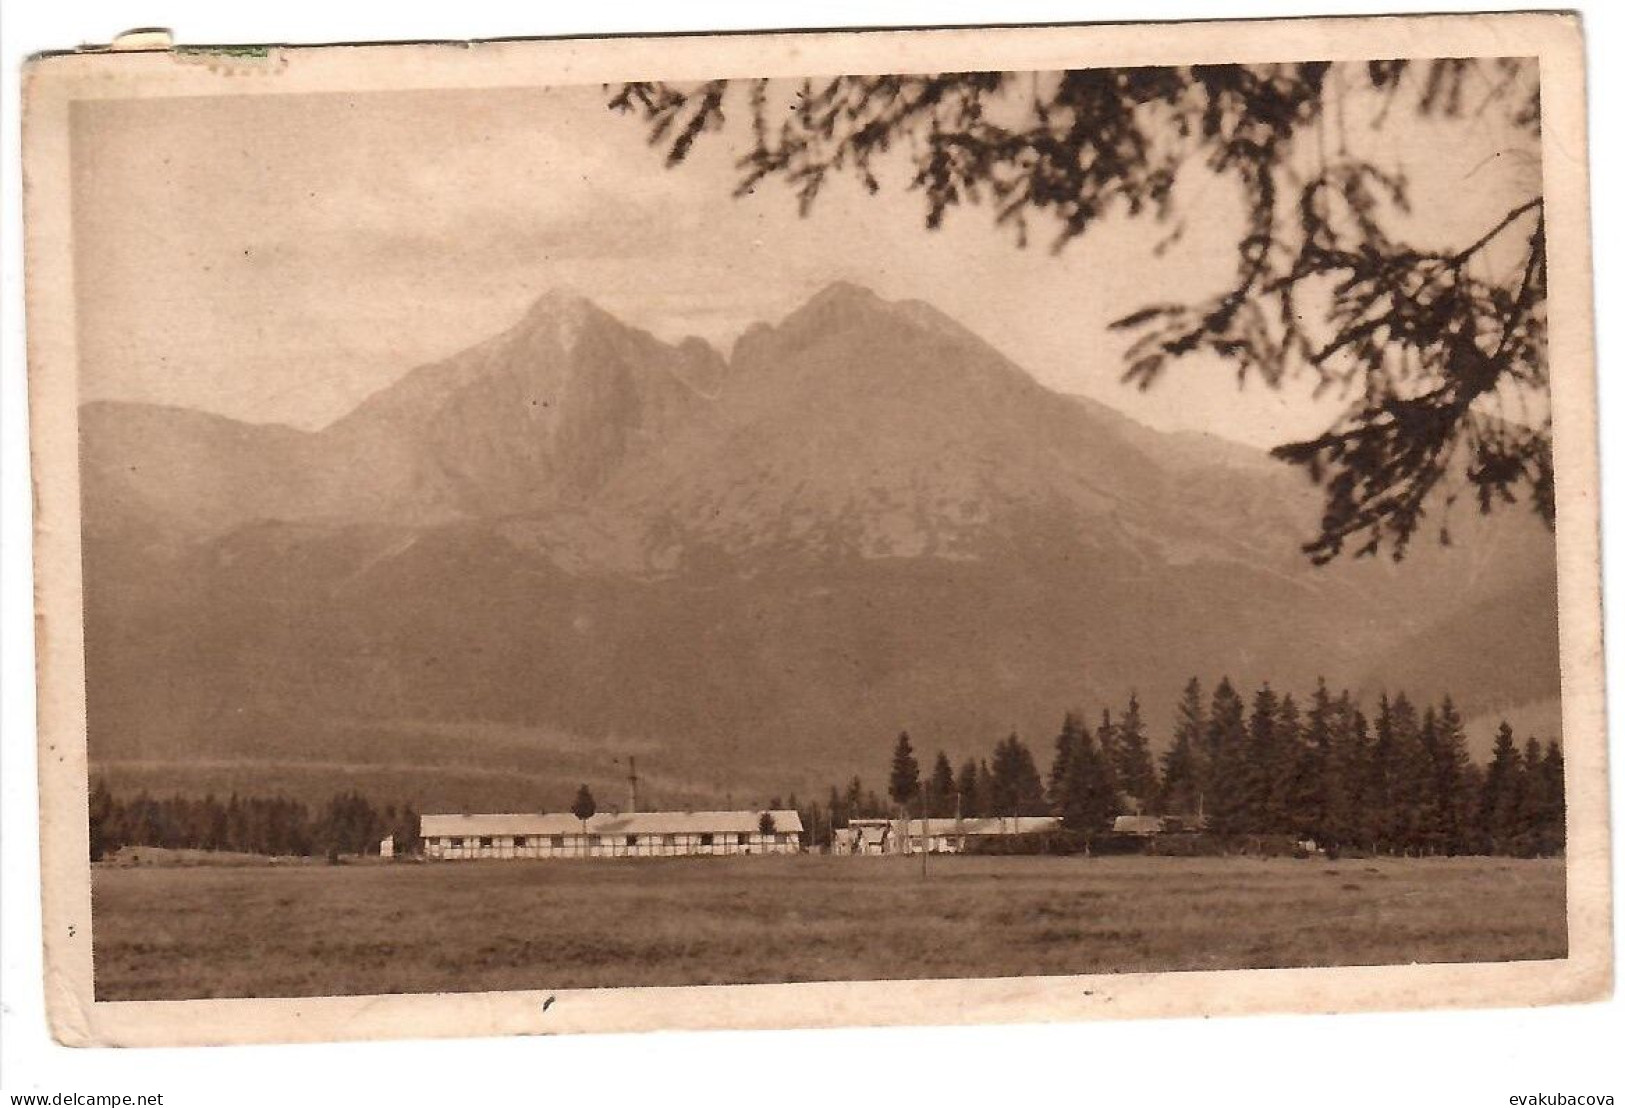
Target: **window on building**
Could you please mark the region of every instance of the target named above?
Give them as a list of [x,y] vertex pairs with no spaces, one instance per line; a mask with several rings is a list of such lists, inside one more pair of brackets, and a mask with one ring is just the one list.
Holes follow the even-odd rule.
[[463,845],[463,839],[460,837],[454,837],[449,840],[449,845],[453,848],[461,848]]
[[478,841],[479,848],[489,848],[494,846],[494,837],[485,836],[487,837],[480,837]]
[[587,842],[589,846],[596,846],[603,845],[605,837],[597,835],[589,835],[587,838]]
[[713,833],[701,833],[699,837],[700,846],[713,846]]
[[674,847],[677,843],[677,836],[674,834],[668,834],[663,837],[664,845],[670,847]]
[[529,836],[516,836],[514,840],[515,847],[521,849],[529,847],[531,843]]
[[635,835],[629,835],[626,840],[627,846],[636,846],[639,838]]
[[551,837],[550,845],[554,848],[562,848],[565,844],[565,837],[562,835],[555,835]]

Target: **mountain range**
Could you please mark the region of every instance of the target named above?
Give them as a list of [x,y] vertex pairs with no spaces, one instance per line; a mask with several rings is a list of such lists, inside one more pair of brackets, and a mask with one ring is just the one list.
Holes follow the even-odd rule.
[[130,788],[327,794],[352,785],[427,809],[563,805],[581,779],[612,791],[626,756],[637,755],[656,803],[706,803],[812,790],[859,772],[878,784],[896,732],[962,759],[1015,729],[1043,750],[1067,708],[1117,708],[1135,690],[1160,736],[1190,675],[1307,692],[1320,674],[1367,697],[1402,687],[1421,700],[1450,692],[1471,717],[1504,714],[1555,736],[1558,675],[1553,537],[1521,512],[1453,520],[1451,547],[1419,541],[1403,562],[1346,559],[1315,568],[1299,550],[1318,525],[1320,492],[1269,455],[1214,436],[1154,431],[1097,402],[1048,390],[978,336],[932,307],[836,283],[775,325],[755,324],[726,357],[699,339],[668,344],[567,291],[544,295],[508,330],[449,359],[412,370],[321,431],[247,423],[182,408],[97,400],[80,408],[90,752],[94,770]]

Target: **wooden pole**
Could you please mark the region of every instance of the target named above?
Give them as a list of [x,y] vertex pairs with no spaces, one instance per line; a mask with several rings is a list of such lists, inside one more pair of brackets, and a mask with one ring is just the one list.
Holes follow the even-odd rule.
[[964,849],[964,838],[962,804],[962,791],[956,789],[955,795],[956,805],[955,826],[958,852],[962,854]]
[[921,842],[922,880],[928,876],[927,859],[930,852],[928,786],[922,784],[920,795],[921,822],[922,828]]

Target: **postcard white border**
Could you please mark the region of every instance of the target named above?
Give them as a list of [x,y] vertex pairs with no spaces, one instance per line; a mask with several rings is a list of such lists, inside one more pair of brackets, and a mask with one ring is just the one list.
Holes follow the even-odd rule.
[[[1598,522],[1598,480],[1583,62],[1579,22],[1568,14],[1548,13],[1067,27],[553,40],[458,44],[273,48],[263,59],[204,53],[82,54],[37,60],[25,72],[25,196],[31,420],[34,465],[41,849],[48,1011],[57,1040],[74,1045],[168,1045],[635,1030],[1021,1022],[1257,1012],[1316,1012],[1554,1003],[1601,998],[1613,984]],[[624,80],[1110,66],[1283,60],[1538,55],[1541,68],[1557,497],[1563,719],[1569,804],[1569,956],[1562,961],[963,980],[546,991],[264,1000],[97,1002],[92,999],[77,455],[76,368],[67,113],[74,99],[239,95],[597,83]]]

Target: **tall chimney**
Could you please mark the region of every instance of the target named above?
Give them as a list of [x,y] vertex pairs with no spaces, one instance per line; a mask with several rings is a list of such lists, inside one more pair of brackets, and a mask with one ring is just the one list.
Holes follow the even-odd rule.
[[638,777],[636,773],[635,756],[631,756],[629,760],[629,783],[630,787],[629,794],[628,814],[635,814],[638,810],[638,795],[637,791]]

